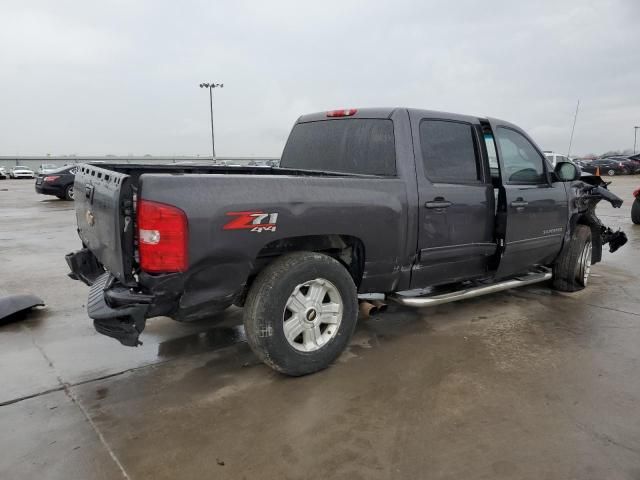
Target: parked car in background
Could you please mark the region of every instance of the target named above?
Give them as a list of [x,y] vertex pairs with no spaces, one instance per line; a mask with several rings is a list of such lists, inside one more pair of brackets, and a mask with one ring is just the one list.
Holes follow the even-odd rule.
[[618,160],[605,158],[603,159],[597,159],[582,167],[582,170],[589,173],[595,173],[599,170],[601,175],[615,176],[616,175],[625,175],[630,173],[630,168],[625,162]]
[[615,161],[622,163],[625,169],[631,174],[640,173],[640,161],[633,160],[629,156],[621,155],[611,155],[600,158],[603,159]]
[[640,154],[638,155],[630,156],[625,159],[626,162],[630,165],[632,169],[632,173],[636,174],[640,173]]
[[639,174],[640,172],[640,162],[629,159],[624,160],[624,162],[627,166],[630,172],[630,174]]
[[575,159],[573,160],[572,160],[574,164],[578,166],[583,170],[585,169],[583,168],[589,165],[590,165],[591,161],[588,161],[579,159]]
[[74,181],[78,166],[72,165],[59,168],[48,174],[38,174],[35,185],[35,189],[37,193],[47,195],[52,195],[64,200],[74,200]]
[[0,167],[0,180],[8,179],[7,178],[8,175],[6,170],[5,167]]
[[58,165],[54,164],[41,164],[38,169],[38,174],[47,174],[52,172],[60,168]]
[[25,178],[29,178],[34,179],[35,175],[34,171],[24,166],[15,166],[9,169],[9,176],[13,179]]
[[640,187],[633,192],[633,196],[635,197],[634,201],[632,205],[631,214],[631,218],[634,224],[640,224]]

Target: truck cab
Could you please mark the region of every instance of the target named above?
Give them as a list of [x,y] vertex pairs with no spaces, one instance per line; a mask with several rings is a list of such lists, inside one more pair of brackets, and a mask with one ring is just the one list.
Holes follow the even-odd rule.
[[419,201],[419,257],[412,280],[415,287],[439,280],[457,281],[484,275],[493,270],[497,277],[505,277],[537,264],[547,265],[560,251],[569,218],[567,185],[550,169],[539,149],[526,133],[514,125],[505,121],[410,110]]

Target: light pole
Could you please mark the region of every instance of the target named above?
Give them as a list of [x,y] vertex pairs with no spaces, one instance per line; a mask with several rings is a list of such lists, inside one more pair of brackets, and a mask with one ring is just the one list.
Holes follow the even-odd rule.
[[216,158],[214,138],[213,115],[212,90],[215,88],[223,88],[224,85],[220,83],[201,83],[199,88],[208,88],[209,92],[210,100],[210,108],[211,130],[212,152],[212,158],[214,162]]
[[640,126],[634,126],[634,156],[636,153],[636,148],[637,132],[639,128],[640,130]]

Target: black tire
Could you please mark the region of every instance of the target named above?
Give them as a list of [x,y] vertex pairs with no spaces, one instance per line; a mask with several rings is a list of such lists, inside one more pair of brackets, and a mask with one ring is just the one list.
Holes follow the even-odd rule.
[[632,205],[631,212],[631,218],[633,223],[636,224],[640,224],[640,196],[636,197]]
[[[343,265],[332,257],[317,252],[295,252],[278,258],[261,271],[250,288],[244,307],[244,322],[248,343],[257,356],[266,364],[277,371],[292,376],[306,375],[326,368],[341,354],[348,344],[356,325],[358,312],[357,291],[352,277]],[[326,324],[324,331],[332,336],[315,351],[300,351],[285,337],[284,326],[287,304],[291,296],[302,292],[301,285],[319,280],[323,280],[331,286],[333,293],[338,292],[342,306],[340,324],[331,332]],[[323,295],[320,304],[327,299]]]
[[586,286],[591,265],[592,245],[591,230],[588,226],[582,225],[576,225],[569,240],[564,246],[558,258],[553,266],[553,287],[560,291],[569,292],[573,292],[581,290]]
[[64,197],[64,199],[68,201],[73,201],[74,199],[74,195],[73,197],[74,191],[74,186],[72,183],[65,188]]

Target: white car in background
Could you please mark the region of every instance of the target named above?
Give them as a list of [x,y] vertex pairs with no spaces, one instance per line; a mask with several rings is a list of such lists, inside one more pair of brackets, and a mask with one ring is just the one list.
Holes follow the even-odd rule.
[[35,178],[35,172],[27,167],[23,166],[15,166],[9,169],[9,176],[14,179],[23,178],[31,178],[31,179]]
[[7,179],[8,175],[6,170],[5,167],[0,166],[0,180],[2,180]]
[[48,174],[53,172],[59,169],[59,166],[54,164],[41,164],[38,169],[38,174]]

